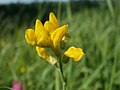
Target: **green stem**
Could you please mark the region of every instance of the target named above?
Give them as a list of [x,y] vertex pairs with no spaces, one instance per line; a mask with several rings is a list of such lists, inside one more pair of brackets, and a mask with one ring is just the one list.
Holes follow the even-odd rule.
[[9,66],[13,76],[14,77],[12,78],[17,80],[18,79],[15,71],[13,67],[12,63],[8,63]]
[[59,60],[58,59],[59,63],[58,61],[58,68],[60,73],[61,79],[62,77],[62,82],[63,90],[66,90],[66,85],[67,85],[63,72],[61,60],[62,59],[58,58]]
[[5,89],[14,90],[12,88],[4,86],[0,86],[0,89]]
[[114,9],[112,4],[112,0],[106,0],[109,10],[112,16],[113,18],[114,16]]
[[63,89],[64,90],[66,90],[66,84],[67,84],[64,76],[63,73],[62,66],[60,69],[60,74],[62,79]]
[[55,90],[60,90],[60,86],[59,79],[59,74],[57,68],[55,71],[55,82],[56,86],[55,84]]
[[72,17],[71,6],[71,0],[68,0],[68,3],[66,5],[67,10],[66,8],[67,11],[67,17],[69,22],[71,22]]
[[58,10],[57,14],[58,16],[57,17],[60,24],[60,22],[61,10],[61,4],[60,0],[58,0]]
[[[114,62],[112,67],[111,80],[110,78],[109,90],[112,90],[113,86],[113,82],[115,78],[116,69],[117,63],[117,58],[118,54],[119,53],[115,53],[114,58],[115,56]],[[115,51],[116,49],[116,52],[118,52],[117,49],[118,51],[118,47],[116,46]]]

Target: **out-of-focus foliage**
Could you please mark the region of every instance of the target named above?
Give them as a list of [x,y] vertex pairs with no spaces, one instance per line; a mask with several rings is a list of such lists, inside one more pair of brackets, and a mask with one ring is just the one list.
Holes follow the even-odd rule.
[[[12,81],[18,79],[22,81],[24,85],[24,90],[55,90],[56,85],[55,70],[54,66],[52,66],[45,61],[40,58],[34,48],[26,43],[24,38],[25,30],[29,27],[34,27],[33,22],[35,22],[36,18],[42,19],[43,22],[46,21],[50,11],[53,11],[57,16],[57,12],[61,15],[60,23],[69,23],[69,34],[71,35],[71,39],[68,42],[68,48],[72,44],[72,45],[83,48],[86,55],[79,63],[77,62],[69,61],[69,63],[65,64],[63,69],[67,78],[68,86],[67,85],[68,90],[119,90],[120,88],[120,68],[119,70],[120,62],[120,30],[119,28],[120,24],[120,20],[119,3],[113,4],[114,16],[110,14],[110,10],[106,4],[86,4],[60,3],[54,3],[33,4],[29,5],[20,5],[22,4],[14,5],[0,6],[0,63],[0,86],[10,86],[11,88]],[[61,12],[59,13],[58,10],[59,5],[61,5]]]

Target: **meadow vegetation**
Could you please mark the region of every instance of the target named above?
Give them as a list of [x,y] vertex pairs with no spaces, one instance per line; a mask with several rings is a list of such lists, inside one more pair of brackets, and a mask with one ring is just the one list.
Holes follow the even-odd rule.
[[[112,6],[108,4],[91,5],[91,6],[85,4],[84,6],[76,6],[72,4],[68,3],[69,4],[62,3],[48,4],[42,4],[41,5],[33,4],[36,12],[32,12],[35,10],[29,8],[30,12],[26,13],[24,8],[20,8],[18,13],[13,16],[8,15],[4,16],[6,13],[3,11],[0,12],[0,86],[7,86],[11,87],[12,81],[17,79],[22,81],[24,85],[24,90],[61,90],[59,84],[60,82],[59,75],[56,77],[55,67],[51,65],[47,62],[39,57],[35,49],[31,46],[27,44],[24,37],[26,28],[30,27],[34,28],[36,18],[42,19],[43,23],[48,16],[50,11],[52,11],[59,16],[59,20],[61,24],[68,23],[69,25],[68,33],[69,33],[71,37],[67,44],[68,47],[72,45],[83,48],[85,55],[83,59],[78,62],[68,61],[70,62],[64,65],[63,70],[64,68],[64,73],[67,79],[67,86],[68,90],[120,90],[120,27],[120,10],[119,3],[116,3]],[[51,6],[51,8],[47,9]],[[13,12],[12,10],[9,12]]]

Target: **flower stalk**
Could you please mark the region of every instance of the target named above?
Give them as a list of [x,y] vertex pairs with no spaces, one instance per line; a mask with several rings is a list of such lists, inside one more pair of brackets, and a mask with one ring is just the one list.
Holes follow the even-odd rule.
[[63,69],[62,65],[61,58],[58,57],[58,62],[59,60],[58,65],[58,70],[59,70],[62,81],[63,90],[66,90],[66,87],[67,83],[63,73]]
[[60,65],[59,72],[60,70],[60,75],[62,79],[62,82],[63,90],[66,90],[66,86],[67,84],[66,80],[64,76],[62,67]]

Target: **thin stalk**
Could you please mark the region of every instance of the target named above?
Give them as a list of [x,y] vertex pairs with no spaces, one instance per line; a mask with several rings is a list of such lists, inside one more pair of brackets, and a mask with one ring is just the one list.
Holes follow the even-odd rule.
[[2,88],[6,89],[13,90],[12,88],[4,86],[0,86],[0,89],[4,89]]
[[[118,52],[119,48],[117,45],[115,48],[114,58],[115,56],[114,62],[112,68],[111,78],[110,79],[109,90],[112,90],[114,82],[116,71],[117,64],[118,56],[119,50]],[[118,41],[117,40],[117,42],[118,42]]]
[[66,8],[67,12],[67,16],[69,23],[70,23],[72,19],[72,15],[71,6],[71,0],[68,0],[68,2],[66,6],[67,10]]
[[60,86],[59,79],[59,74],[56,68],[55,73],[55,90],[60,90]]
[[61,60],[58,56],[58,70],[59,70],[62,81],[63,90],[66,90],[66,87],[67,83],[64,76],[62,66]]
[[106,0],[108,7],[112,17],[114,17],[114,9],[112,4],[112,0]]
[[60,66],[60,74],[62,79],[63,89],[64,90],[66,90],[66,83],[67,85],[65,78],[63,74],[63,71],[61,65]]
[[60,24],[60,22],[61,10],[61,2],[62,1],[58,0],[58,10],[57,14],[58,16],[57,17]]
[[116,57],[118,56],[115,56],[114,62],[112,68],[111,79],[110,78],[109,90],[112,90],[113,86],[113,83],[115,75],[116,71],[115,73],[117,64],[117,58]]
[[18,79],[14,69],[11,64],[13,63],[8,63],[9,66],[13,76],[13,78],[17,80]]

